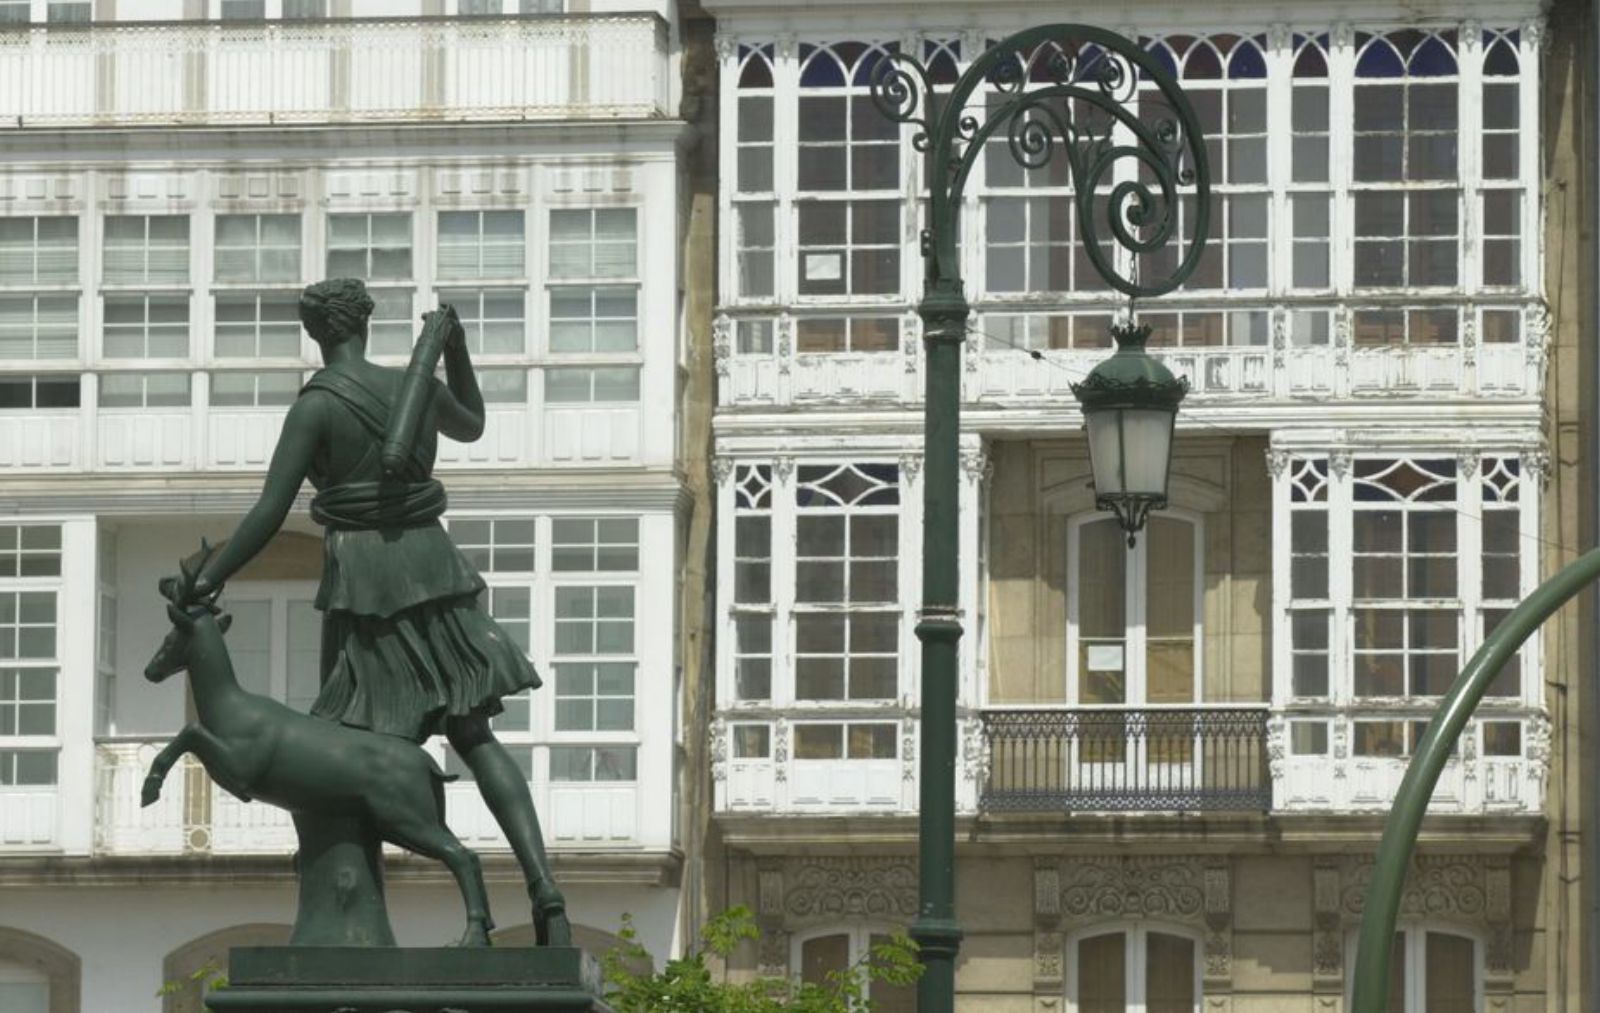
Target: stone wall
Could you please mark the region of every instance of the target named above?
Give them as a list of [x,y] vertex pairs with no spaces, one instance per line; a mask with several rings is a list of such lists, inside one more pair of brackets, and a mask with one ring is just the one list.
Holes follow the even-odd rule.
[[[1065,1013],[1075,939],[1097,928],[1146,926],[1196,940],[1206,1013],[1342,1013],[1355,954],[1354,942],[1373,866],[1370,845],[1357,852],[1232,855],[1218,852],[1107,855],[1027,854],[1009,847],[994,857],[964,857],[958,862],[957,911],[965,932],[957,970],[958,1010],[988,1013]],[[735,977],[794,974],[793,939],[818,928],[908,925],[916,913],[916,862],[912,854],[741,855],[731,863],[732,900],[756,910],[764,938],[733,963]],[[1486,1013],[1543,1008],[1546,988],[1543,933],[1538,929],[1540,861],[1506,855],[1425,854],[1412,863],[1402,900],[1400,926],[1423,925],[1471,936],[1479,945]]]
[[[1038,441],[996,441],[989,450],[994,466],[989,515],[989,702],[994,704],[1065,703],[1068,556],[1067,520],[1093,507],[1087,451],[1083,441],[1042,440]],[[1261,702],[1270,698],[1271,500],[1263,437],[1178,439],[1174,452],[1170,497],[1172,506],[1200,514],[1204,536],[1203,659],[1203,700],[1210,702]]]

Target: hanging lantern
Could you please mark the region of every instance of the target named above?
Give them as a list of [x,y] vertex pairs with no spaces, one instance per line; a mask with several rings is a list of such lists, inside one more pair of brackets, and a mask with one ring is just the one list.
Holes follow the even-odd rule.
[[1137,326],[1130,322],[1111,327],[1118,348],[1112,356],[1099,364],[1084,381],[1071,386],[1082,407],[1089,444],[1096,508],[1115,513],[1131,548],[1150,511],[1166,508],[1174,423],[1178,408],[1188,389],[1188,380],[1177,377],[1144,349],[1150,333],[1149,325]]

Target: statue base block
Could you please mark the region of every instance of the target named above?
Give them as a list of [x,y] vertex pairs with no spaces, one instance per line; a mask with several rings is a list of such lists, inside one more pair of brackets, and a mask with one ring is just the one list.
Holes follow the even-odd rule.
[[441,1010],[468,1013],[611,1013],[602,998],[601,977],[597,961],[581,949],[567,947],[521,948],[385,948],[334,946],[242,947],[230,950],[228,985],[207,996],[206,1005],[217,1013],[430,1013]]

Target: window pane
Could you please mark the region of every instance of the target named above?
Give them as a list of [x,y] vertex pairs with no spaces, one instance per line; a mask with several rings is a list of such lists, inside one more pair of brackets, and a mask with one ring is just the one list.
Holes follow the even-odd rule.
[[1146,991],[1146,1013],[1193,1013],[1197,999],[1195,985],[1195,944],[1188,938],[1152,931],[1147,938]]
[[850,967],[849,936],[845,934],[835,934],[805,941],[801,947],[801,980],[809,984],[826,985],[830,974],[842,973]]
[[1077,1008],[1080,1013],[1126,1013],[1128,1000],[1126,976],[1125,937],[1123,933],[1109,933],[1080,940],[1077,945],[1077,971],[1078,985]]
[[1424,1007],[1425,1013],[1454,1013],[1475,1008],[1474,941],[1464,937],[1445,933],[1429,932],[1426,937],[1425,980],[1427,994]]

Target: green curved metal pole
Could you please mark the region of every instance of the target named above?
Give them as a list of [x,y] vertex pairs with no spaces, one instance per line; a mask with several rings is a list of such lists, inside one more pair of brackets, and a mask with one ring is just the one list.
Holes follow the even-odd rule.
[[1559,608],[1600,577],[1600,548],[1585,553],[1540,586],[1504,619],[1462,670],[1431,720],[1394,800],[1377,856],[1361,923],[1354,980],[1353,1013],[1386,1013],[1391,947],[1405,876],[1426,807],[1455,743],[1493,678],[1529,637]]

